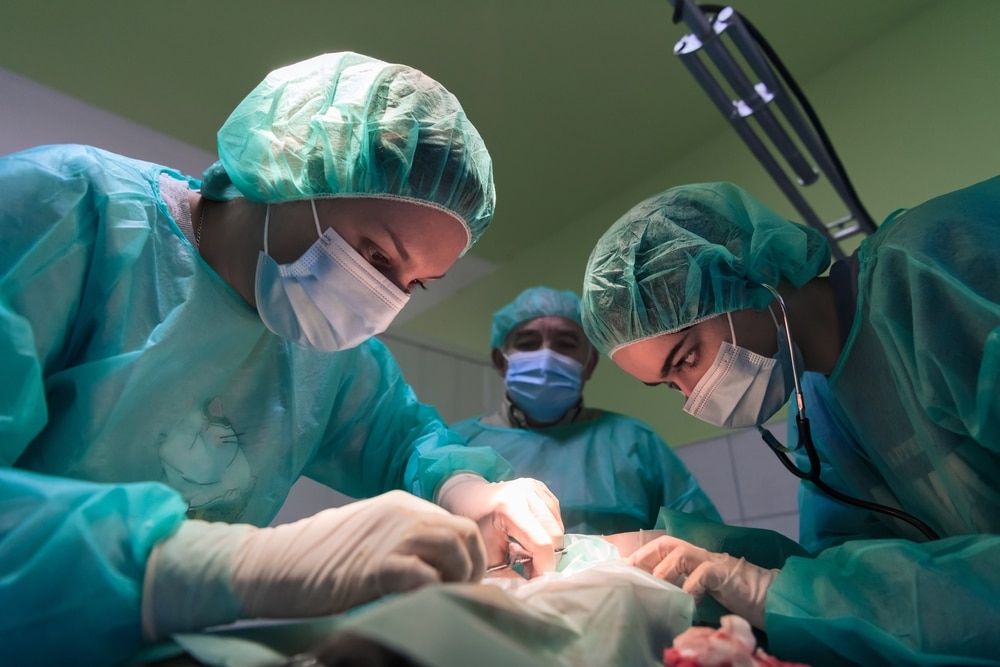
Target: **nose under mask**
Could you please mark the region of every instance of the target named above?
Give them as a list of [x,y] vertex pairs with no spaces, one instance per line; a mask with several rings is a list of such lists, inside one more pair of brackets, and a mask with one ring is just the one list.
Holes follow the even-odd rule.
[[511,353],[507,358],[505,381],[507,391],[514,403],[532,419],[543,424],[557,421],[580,400],[583,366],[575,360],[542,347],[538,350]]
[[[788,400],[794,388],[795,379],[791,361],[792,354],[783,329],[769,308],[777,333],[777,351],[775,357],[767,357],[738,346],[730,313],[726,314],[729,321],[733,344],[723,341],[712,365],[698,383],[685,403],[682,410],[708,423],[725,428],[743,428],[762,424],[775,415]],[[800,350],[794,345],[796,368],[803,368]]]
[[385,331],[410,297],[374,268],[331,228],[321,232],[314,201],[310,200],[319,239],[298,259],[290,264],[277,264],[268,253],[269,205],[266,212],[264,230],[264,250],[259,254],[255,283],[255,295],[259,314],[266,327],[276,335],[305,347],[326,351],[337,351],[352,348]]

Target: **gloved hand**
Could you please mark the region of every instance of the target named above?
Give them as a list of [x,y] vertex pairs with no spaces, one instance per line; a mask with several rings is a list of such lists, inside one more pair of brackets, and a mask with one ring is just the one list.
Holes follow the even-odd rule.
[[490,483],[476,474],[458,474],[446,480],[437,493],[437,503],[452,513],[471,518],[477,522],[485,544],[489,565],[505,562],[512,550],[511,537],[520,545],[514,545],[516,555],[528,554],[532,556],[531,562],[524,567],[528,577],[555,570],[556,560],[554,550],[562,546],[564,528],[557,499],[543,482],[528,477],[505,482]]
[[145,572],[142,611],[143,634],[146,641],[155,641],[176,632],[193,630],[245,618],[268,617],[309,617],[336,613],[391,593],[408,591],[429,583],[474,581],[482,578],[486,565],[485,549],[475,522],[449,514],[438,506],[401,491],[393,491],[373,498],[330,509],[293,523],[265,528],[190,520],[183,523],[180,529],[154,547]]
[[651,573],[655,576],[679,586],[699,600],[706,591],[720,603],[734,613],[744,618],[757,628],[765,630],[765,606],[767,591],[781,570],[775,569],[765,569],[751,564],[742,558],[736,558],[724,553],[714,553],[672,536],[663,536],[639,548],[629,559],[629,563]]

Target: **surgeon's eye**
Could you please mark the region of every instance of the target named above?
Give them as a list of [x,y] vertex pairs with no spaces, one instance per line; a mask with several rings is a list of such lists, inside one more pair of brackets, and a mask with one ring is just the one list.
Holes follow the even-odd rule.
[[370,247],[367,260],[376,268],[388,268],[391,264],[391,260],[376,247]]
[[427,286],[424,282],[420,280],[414,279],[408,284],[406,292],[409,293],[414,289],[418,287],[423,290],[427,290]]
[[679,370],[691,370],[697,367],[698,361],[698,356],[695,350],[691,350],[681,358],[674,366]]

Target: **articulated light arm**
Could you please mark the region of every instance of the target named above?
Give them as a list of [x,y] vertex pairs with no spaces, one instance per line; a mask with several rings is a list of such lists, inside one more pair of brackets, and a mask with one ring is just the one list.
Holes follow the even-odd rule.
[[[837,242],[855,234],[871,234],[877,227],[859,201],[829,144],[824,145],[813,128],[823,131],[814,116],[812,126],[807,122],[758,47],[745,22],[731,7],[712,7],[715,16],[710,20],[694,0],[671,0],[675,7],[675,22],[682,20],[693,30],[675,45],[674,51],[765,169],[805,222],[825,235],[836,258],[845,256]],[[800,189],[816,182],[820,175],[808,160],[810,155],[847,209],[847,216],[825,224],[807,201]],[[750,121],[751,117],[795,177],[795,184]],[[703,55],[707,57],[736,96],[732,98],[703,61]],[[779,118],[779,113],[798,138],[799,144],[790,136]],[[799,145],[805,146],[808,156],[799,149]]]

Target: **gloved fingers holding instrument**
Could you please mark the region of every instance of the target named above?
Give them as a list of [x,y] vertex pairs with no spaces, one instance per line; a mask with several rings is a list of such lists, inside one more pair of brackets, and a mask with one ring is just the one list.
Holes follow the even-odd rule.
[[472,519],[477,522],[485,544],[489,563],[503,563],[510,557],[512,545],[519,555],[529,555],[533,558],[524,571],[529,577],[554,570],[557,562],[555,551],[562,547],[564,531],[558,500],[543,482],[529,478],[521,478],[509,481],[490,483],[478,475],[462,473],[449,478],[441,487],[437,496],[437,503],[449,511]]
[[486,566],[486,552],[476,524],[465,517],[451,515],[439,506],[401,491],[393,491],[290,523],[267,528],[190,520],[153,549],[145,573],[142,610],[143,632],[147,641],[159,640],[173,633],[249,618],[310,617],[337,613],[395,592],[406,592],[430,583],[477,581],[483,576]]
[[762,568],[725,553],[715,553],[668,535],[660,537],[636,550],[629,559],[629,563],[680,587],[698,600],[707,592],[726,608],[744,618],[757,628],[765,630],[765,606],[767,591],[781,570]]

